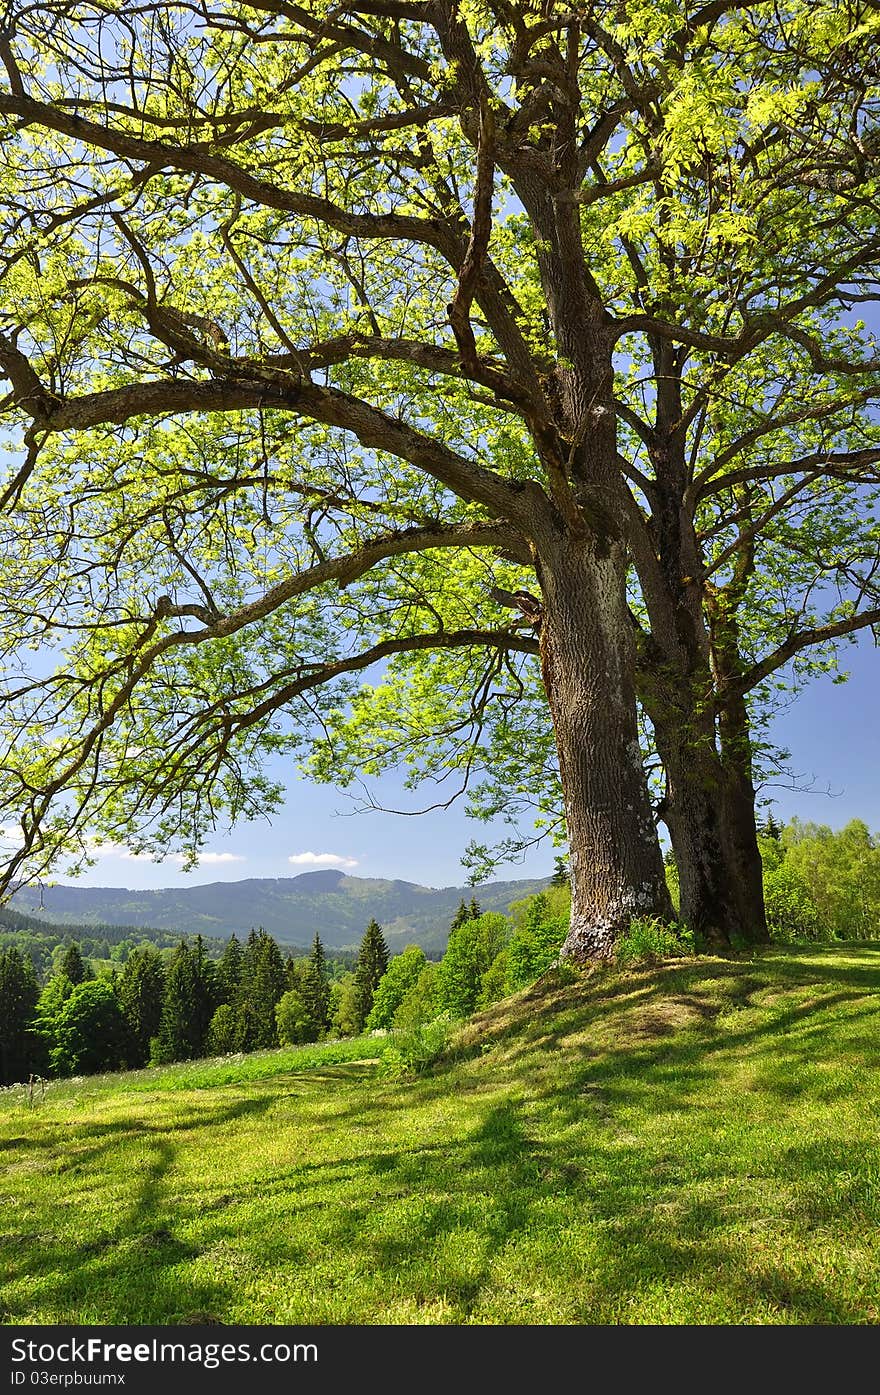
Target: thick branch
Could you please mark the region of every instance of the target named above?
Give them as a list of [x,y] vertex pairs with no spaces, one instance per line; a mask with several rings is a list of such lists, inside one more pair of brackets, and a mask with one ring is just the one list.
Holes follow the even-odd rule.
[[803,649],[830,641],[880,623],[880,607],[857,615],[792,635],[776,649],[729,686],[728,691],[735,695],[745,695],[787,662]]

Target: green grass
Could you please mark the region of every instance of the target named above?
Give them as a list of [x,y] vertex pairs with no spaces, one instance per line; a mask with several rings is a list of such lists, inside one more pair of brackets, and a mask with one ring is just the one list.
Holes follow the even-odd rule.
[[[30,1108],[19,1089],[0,1093],[0,1174],[2,1299],[5,1323],[166,1324],[204,1315],[243,1324],[670,1324],[878,1323],[880,1311],[880,947],[848,945],[769,953],[753,959],[698,958],[625,971],[605,969],[570,983],[553,977],[477,1018],[460,1033],[453,1057],[411,1083],[381,1078],[373,1039],[57,1084]],[[348,1061],[321,1054],[345,1048]]]

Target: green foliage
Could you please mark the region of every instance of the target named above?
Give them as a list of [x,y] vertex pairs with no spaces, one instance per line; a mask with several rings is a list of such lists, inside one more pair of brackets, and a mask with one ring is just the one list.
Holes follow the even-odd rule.
[[241,944],[237,937],[233,934],[226,943],[217,965],[217,994],[222,1003],[229,1004],[234,1003],[242,977],[244,956]]
[[126,1058],[130,1067],[144,1066],[149,1058],[151,1040],[159,1033],[165,988],[165,965],[159,952],[151,946],[146,945],[132,950],[124,964],[117,991],[119,1006],[126,1025],[128,1045]]
[[319,1024],[315,1020],[303,995],[295,989],[288,989],[281,997],[275,1010],[278,1041],[284,1046],[317,1041],[320,1034]]
[[92,979],[75,985],[55,1020],[54,1043],[50,1055],[51,1067],[60,1075],[83,1074],[118,1069],[124,1064],[127,1044],[126,1025],[111,985],[105,981]]
[[183,940],[175,952],[168,969],[159,1028],[151,1046],[151,1059],[157,1062],[193,1059],[203,1055],[206,1048],[208,1029],[214,1011],[213,990],[213,974],[209,969],[200,936],[192,947]]
[[476,1003],[478,1009],[486,1008],[505,997],[509,991],[508,985],[509,945],[501,949],[486,971],[481,975],[480,988]]
[[880,846],[863,821],[853,820],[840,830],[795,819],[785,826],[765,824],[759,842],[764,874],[764,893],[768,924],[773,941],[785,943],[880,937]]
[[823,923],[806,882],[795,866],[782,860],[777,867],[764,868],[764,897],[768,929],[773,940],[779,944],[832,939]]
[[817,912],[818,923],[831,935],[843,939],[880,937],[880,844],[862,820],[853,820],[836,833],[825,825],[803,824],[795,819],[785,829],[782,840],[785,851],[785,867],[800,878]]
[[438,1015],[438,987],[440,972],[438,963],[426,962],[415,981],[406,992],[394,1014],[392,1024],[395,1031],[415,1032]]
[[626,934],[619,939],[615,947],[615,962],[621,966],[692,955],[694,951],[693,935],[685,925],[667,924],[656,918],[633,919]]
[[452,1029],[453,1021],[449,1014],[443,1013],[432,1020],[398,1035],[383,1048],[380,1059],[380,1074],[392,1079],[405,1079],[421,1075],[441,1059],[448,1045]]
[[226,1054],[238,1050],[239,1022],[235,1009],[228,1003],[221,1003],[215,1011],[209,1024],[205,1045],[207,1055],[217,1055]]
[[318,1038],[326,1034],[330,1026],[330,997],[329,976],[325,952],[319,934],[316,932],[302,981],[302,996],[311,1019],[315,1025]]
[[[232,1001],[238,1021],[238,1048],[244,1050],[260,1049],[277,1045],[275,1009],[287,986],[287,980],[284,960],[275,939],[261,928],[250,932],[241,957],[238,983],[233,992]],[[234,976],[235,954],[233,949],[225,967],[228,979]]]
[[360,1013],[363,999],[359,992],[355,973],[349,973],[341,979],[333,979],[330,984],[330,1030],[333,1035],[339,1037],[356,1036],[362,1032],[365,1023]]
[[389,951],[381,928],[375,919],[371,918],[360,944],[354,978],[355,986],[354,1020],[356,1024],[356,1031],[361,1031],[372,1009],[376,988],[388,968]]
[[38,1056],[38,1042],[33,1029],[33,1018],[39,995],[36,975],[31,960],[14,947],[0,950],[0,1086],[24,1079],[35,1069]]
[[57,965],[57,971],[65,975],[74,986],[78,985],[92,976],[90,968],[84,962],[79,944],[75,942],[71,942],[61,947]]
[[35,1031],[41,1044],[41,1057],[48,1064],[56,1044],[56,1033],[57,1023],[61,1012],[74,987],[70,980],[64,974],[54,973],[41,992],[37,1003],[34,1021]]
[[441,961],[437,984],[437,1003],[440,1011],[448,1013],[455,1018],[467,1018],[475,1010],[480,993],[482,978],[505,943],[510,933],[510,924],[504,916],[494,912],[487,912],[474,919],[469,919],[451,931],[446,950]]
[[551,885],[555,887],[565,887],[570,885],[570,870],[568,858],[562,855],[557,855],[554,859],[554,870],[551,881]]
[[427,963],[426,956],[420,947],[410,944],[399,954],[392,957],[375,993],[373,1005],[365,1024],[368,1030],[388,1029],[392,1026],[394,1017],[409,990],[415,985]]
[[561,948],[569,927],[569,917],[551,914],[549,895],[541,893],[530,899],[524,922],[515,930],[508,947],[506,986],[509,992],[518,991],[533,982],[558,959]]

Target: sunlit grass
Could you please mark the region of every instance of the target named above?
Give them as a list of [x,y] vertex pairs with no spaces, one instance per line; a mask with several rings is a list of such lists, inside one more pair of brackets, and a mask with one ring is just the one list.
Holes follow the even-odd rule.
[[484,1014],[462,1031],[452,1059],[411,1083],[381,1079],[372,1059],[382,1044],[370,1039],[54,1085],[30,1107],[21,1091],[0,1095],[0,1188],[4,1321],[22,1323],[174,1323],[201,1312],[232,1323],[808,1323],[880,1322],[880,997],[880,949],[849,945],[734,961],[707,958],[544,983]]

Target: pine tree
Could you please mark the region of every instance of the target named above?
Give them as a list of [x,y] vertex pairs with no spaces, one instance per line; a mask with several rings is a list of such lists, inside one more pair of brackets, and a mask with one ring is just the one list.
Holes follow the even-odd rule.
[[472,897],[468,907],[468,920],[477,920],[482,914],[482,910],[479,902],[473,897]]
[[276,942],[261,927],[250,931],[242,953],[240,975],[237,989],[231,1000],[236,1016],[239,1048],[247,1051],[278,1044],[274,1010],[287,985],[284,963]]
[[66,945],[58,963],[58,971],[64,974],[74,986],[92,977],[91,971],[84,962],[80,947],[75,941]]
[[776,820],[771,809],[768,815],[761,832],[763,836],[777,842],[781,841],[782,827]]
[[354,1005],[358,1031],[361,1030],[372,1007],[376,988],[387,969],[389,960],[389,951],[381,928],[375,919],[371,919],[360,944],[354,976]]
[[39,995],[35,971],[30,957],[13,947],[0,950],[0,1084],[5,1085],[22,1080],[34,1069],[38,1058],[38,1042],[33,1029],[34,1014]]
[[195,989],[193,1003],[194,1024],[199,1043],[199,1055],[203,1054],[206,1046],[208,1029],[218,1001],[218,984],[215,964],[210,960],[201,934],[197,934],[194,941],[193,954]]
[[216,969],[218,998],[220,1003],[233,1004],[241,981],[243,967],[243,948],[234,933],[225,945]]
[[193,949],[183,940],[175,952],[167,973],[160,1023],[153,1054],[158,1061],[195,1059],[204,1053],[208,1029],[213,1012],[212,977],[201,938],[197,936]]
[[464,898],[461,898],[459,906],[451,923],[450,928],[450,933],[457,928],[468,921],[471,916]]
[[233,1001],[239,1024],[239,1044],[245,1051],[278,1045],[275,1009],[287,987],[284,961],[276,941],[260,927],[259,931],[251,930],[243,953],[239,986]]
[[316,932],[303,983],[303,997],[308,1010],[318,1029],[319,1036],[325,1034],[330,1026],[330,1001],[329,978],[327,970],[325,953],[318,933]]
[[132,1069],[146,1064],[149,1058],[151,1040],[158,1034],[161,1021],[165,984],[165,968],[161,955],[153,946],[145,945],[132,950],[125,962],[118,988],[118,1001],[127,1028],[127,1063]]
[[564,886],[568,886],[570,881],[570,873],[567,858],[561,855],[555,857],[554,862],[554,871],[551,880],[551,885],[555,887]]

